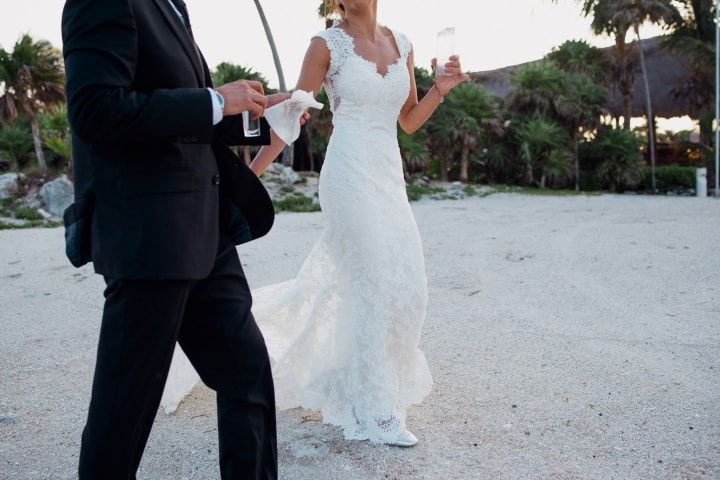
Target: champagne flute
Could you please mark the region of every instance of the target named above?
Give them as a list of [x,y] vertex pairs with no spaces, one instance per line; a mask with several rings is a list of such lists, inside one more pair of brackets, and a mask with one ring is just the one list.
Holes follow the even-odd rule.
[[243,124],[244,136],[249,138],[256,137],[260,137],[261,131],[260,118],[252,119],[249,111],[243,111],[242,114],[242,120]]
[[437,34],[437,63],[435,72],[436,76],[446,76],[445,64],[448,62],[450,57],[455,54],[455,27],[448,27]]

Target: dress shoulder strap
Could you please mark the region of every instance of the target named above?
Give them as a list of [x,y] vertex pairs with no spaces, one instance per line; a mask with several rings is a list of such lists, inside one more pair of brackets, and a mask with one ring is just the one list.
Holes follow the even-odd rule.
[[411,52],[413,47],[411,41],[403,34],[392,29],[390,29],[393,34],[401,56],[402,58],[407,59]]
[[330,52],[331,60],[328,72],[328,77],[336,74],[340,68],[352,54],[354,46],[352,38],[338,27],[331,27],[316,34],[313,38],[320,38],[324,40]]

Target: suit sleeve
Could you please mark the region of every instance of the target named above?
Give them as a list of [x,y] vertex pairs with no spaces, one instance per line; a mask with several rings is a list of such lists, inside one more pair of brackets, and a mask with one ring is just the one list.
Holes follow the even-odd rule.
[[138,54],[138,37],[132,10],[128,0],[67,0],[63,14],[62,26],[68,103],[68,114],[71,126],[80,140],[86,143],[152,143],[184,136],[196,136],[198,143],[211,143],[213,134],[212,115],[212,102],[205,88],[160,89],[144,93],[132,89]]
[[271,141],[269,125],[265,119],[261,117],[261,134],[257,137],[245,137],[243,128],[242,115],[236,115],[232,116],[226,116],[220,123],[215,126],[215,133],[226,145],[235,146],[256,146],[269,145]]

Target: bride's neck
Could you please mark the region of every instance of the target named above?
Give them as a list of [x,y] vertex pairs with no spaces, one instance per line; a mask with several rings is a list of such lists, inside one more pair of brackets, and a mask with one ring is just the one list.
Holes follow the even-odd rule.
[[377,10],[376,7],[366,11],[358,12],[348,12],[345,20],[350,30],[357,36],[361,36],[374,41],[377,33]]

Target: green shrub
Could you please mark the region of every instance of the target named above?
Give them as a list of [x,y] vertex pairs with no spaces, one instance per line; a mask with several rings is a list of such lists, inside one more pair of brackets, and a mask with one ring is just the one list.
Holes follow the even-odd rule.
[[634,133],[626,130],[609,127],[604,127],[598,131],[596,138],[590,144],[591,154],[599,163],[595,171],[599,183],[610,190],[621,192],[628,188],[635,187],[643,181],[644,163],[640,148],[643,141]]
[[406,187],[407,194],[409,201],[417,201],[421,199],[426,195],[431,195],[439,193],[443,193],[446,191],[442,188],[434,187],[429,187],[417,185],[412,185],[408,184]]
[[315,212],[320,210],[320,206],[315,203],[312,198],[301,194],[294,194],[279,200],[273,200],[276,212],[280,212],[284,211],[289,212]]
[[591,171],[580,171],[580,189],[583,191],[596,191],[601,189],[600,184],[596,175]]
[[20,158],[28,154],[32,151],[33,145],[32,136],[29,128],[25,128],[19,121],[9,125],[0,126],[0,148],[11,161],[16,168],[20,162]]
[[[660,190],[671,190],[675,188],[695,188],[696,178],[696,168],[692,167],[675,165],[669,165],[656,167],[656,187]],[[649,190],[652,188],[651,167],[645,167],[645,188]]]
[[30,207],[25,206],[18,208],[15,212],[15,218],[23,220],[43,220],[43,217],[34,209]]

